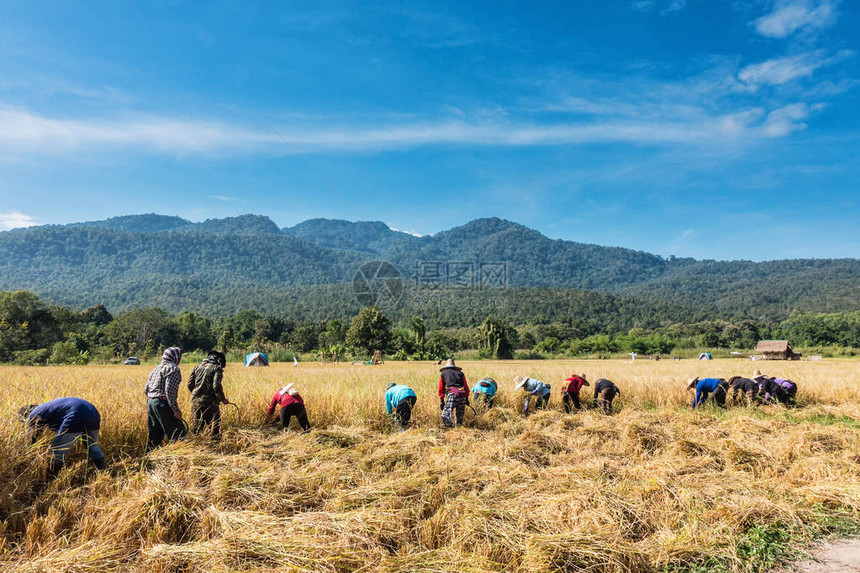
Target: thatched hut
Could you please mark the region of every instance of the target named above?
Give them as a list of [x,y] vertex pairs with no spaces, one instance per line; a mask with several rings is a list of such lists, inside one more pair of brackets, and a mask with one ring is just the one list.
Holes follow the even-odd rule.
[[799,360],[802,355],[794,352],[788,341],[782,340],[764,340],[758,342],[755,351],[759,356],[760,359],[771,360]]

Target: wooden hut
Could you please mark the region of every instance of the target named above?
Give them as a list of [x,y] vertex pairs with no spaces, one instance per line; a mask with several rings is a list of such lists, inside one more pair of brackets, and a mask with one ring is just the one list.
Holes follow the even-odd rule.
[[782,340],[764,340],[758,342],[755,351],[759,359],[770,360],[799,360],[802,355],[794,352],[788,341]]

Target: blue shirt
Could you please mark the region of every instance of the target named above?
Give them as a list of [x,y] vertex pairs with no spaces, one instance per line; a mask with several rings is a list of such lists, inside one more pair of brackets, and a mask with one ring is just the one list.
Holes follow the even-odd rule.
[[393,412],[401,401],[408,397],[417,397],[413,389],[404,385],[395,385],[387,390],[385,396],[386,408],[387,414],[392,414]]
[[29,424],[35,426],[46,426],[58,433],[81,433],[91,430],[98,430],[100,426],[100,414],[94,405],[82,399],[71,397],[54,399],[38,406],[30,413],[28,420]]
[[699,379],[696,388],[696,394],[693,405],[695,407],[707,400],[709,394],[714,392],[717,388],[720,382],[720,379],[711,378]]
[[551,392],[551,386],[533,378],[527,378],[525,383],[522,387],[522,390],[536,396],[548,396]]
[[[488,379],[482,379],[472,388],[473,394],[482,393],[486,394],[491,397],[495,395],[497,391],[497,387],[496,383],[492,380]],[[486,382],[487,386],[482,385]]]

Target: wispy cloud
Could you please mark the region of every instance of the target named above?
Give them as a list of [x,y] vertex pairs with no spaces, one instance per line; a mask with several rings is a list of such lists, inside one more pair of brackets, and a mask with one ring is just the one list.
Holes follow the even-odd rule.
[[836,19],[836,1],[830,0],[777,0],[774,4],[772,11],[766,15],[756,19],[752,23],[758,33],[763,36],[773,38],[785,38],[797,32],[813,35],[830,26]]
[[210,198],[225,202],[239,202],[244,203],[248,202],[243,199],[235,197],[228,196],[222,195],[210,195]]
[[772,111],[768,115],[762,126],[762,133],[768,137],[780,137],[785,136],[794,131],[803,131],[808,126],[804,122],[809,116],[810,110],[810,106],[804,103],[794,103]]
[[[291,144],[304,151],[383,151],[434,145],[529,146],[566,144],[580,137],[586,125],[591,125],[581,142],[624,143],[647,145],[720,144],[772,136],[776,133],[760,123],[768,110],[755,107],[720,113],[701,108],[679,107],[674,113],[635,113],[606,115],[595,120],[543,123],[502,118],[483,122],[458,119],[431,119],[409,122],[395,122],[380,126],[332,127],[275,126]],[[155,154],[196,155],[237,155],[286,153],[279,141],[262,131],[256,131],[248,126],[216,121],[155,116],[127,120],[75,119],[49,118],[29,111],[0,109],[0,148],[8,158],[23,154],[29,156],[74,155],[90,150],[115,150],[119,148]],[[582,101],[576,105],[600,108],[600,104]]]
[[665,15],[670,13],[679,11],[684,9],[687,3],[686,0],[672,0],[667,7],[661,11],[661,15]]
[[831,57],[827,56],[823,49],[810,52],[771,59],[760,63],[747,66],[740,70],[737,77],[746,84],[755,87],[765,85],[777,86],[785,84],[794,80],[810,76],[817,70],[822,67],[833,64],[852,55],[852,51],[844,50]]
[[17,228],[24,228],[38,225],[34,218],[19,212],[9,212],[7,213],[0,213],[0,230],[5,231]]

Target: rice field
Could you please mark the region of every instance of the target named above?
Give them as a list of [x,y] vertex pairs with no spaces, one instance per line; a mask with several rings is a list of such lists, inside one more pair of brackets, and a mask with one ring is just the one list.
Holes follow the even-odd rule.
[[[443,430],[436,395],[438,365],[427,363],[387,363],[383,366],[286,364],[250,369],[231,363],[225,371],[225,392],[240,408],[222,407],[224,432],[219,443],[196,437],[143,455],[146,429],[144,383],[151,366],[0,367],[0,568],[4,571],[591,571],[765,571],[794,556],[814,536],[860,531],[860,362],[658,361],[459,361],[471,384],[488,375],[500,382],[499,407],[477,416],[468,410],[464,428]],[[57,479],[45,482],[47,440],[30,446],[14,413],[18,406],[71,395],[92,401],[102,413],[101,444],[109,460],[109,471],[97,473],[76,450]],[[685,389],[689,377],[751,375],[753,368],[798,382],[798,409],[777,407],[688,410],[694,393]],[[590,409],[567,416],[561,411],[560,390],[563,379],[574,373],[612,379],[623,391],[610,418]],[[313,431],[281,433],[264,419],[265,410],[276,389],[293,381],[305,399]],[[388,381],[412,385],[419,397],[410,431],[398,432],[385,416],[383,396]],[[523,418],[511,380],[517,375],[536,377],[554,386],[549,410]],[[187,419],[190,410],[184,386],[179,400]],[[184,382],[194,364],[182,364]]]

